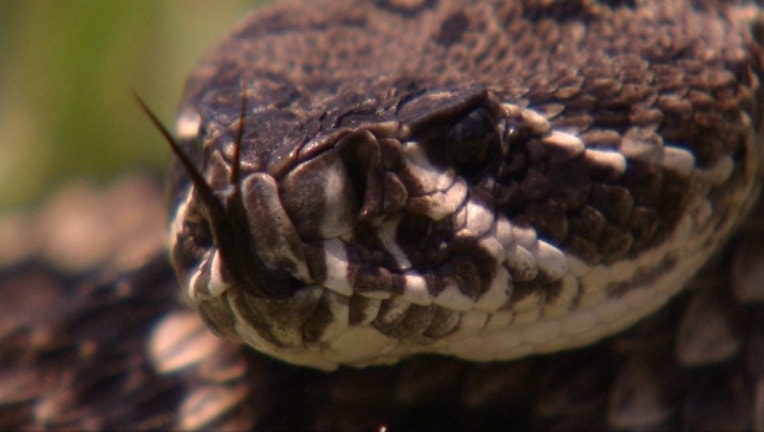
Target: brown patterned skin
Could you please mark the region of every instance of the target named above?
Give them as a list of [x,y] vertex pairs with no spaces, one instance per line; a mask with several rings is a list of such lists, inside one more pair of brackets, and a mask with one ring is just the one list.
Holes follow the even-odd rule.
[[[369,430],[387,426],[389,430],[431,429],[448,430],[594,430],[643,428],[669,430],[761,430],[764,405],[762,398],[764,351],[764,295],[760,281],[764,272],[764,232],[760,222],[764,209],[760,204],[742,230],[669,306],[626,333],[587,348],[517,361],[481,364],[438,357],[412,358],[393,367],[339,370],[329,374],[286,365],[213,336],[198,317],[178,301],[178,286],[165,254],[160,252],[133,270],[104,269],[62,270],[46,249],[0,270],[0,364],[0,430],[224,428],[231,430]],[[90,197],[109,203],[108,197],[118,190],[130,201],[146,204],[147,190],[116,187]],[[150,346],[164,322],[174,334],[158,348]],[[39,221],[31,229],[41,229]]]
[[[748,28],[758,10],[744,5],[682,2],[411,2],[404,5],[382,2],[311,2],[303,7],[285,3],[246,20],[202,60],[189,80],[179,122],[183,149],[204,173],[215,198],[203,198],[175,165],[172,259],[188,299],[218,333],[292,363],[330,369],[340,364],[362,365],[388,363],[415,353],[443,353],[473,360],[503,360],[579,346],[625,328],[673,296],[750,207],[758,188],[761,50]],[[231,181],[234,143],[243,123],[241,180]],[[241,113],[242,93],[246,93],[246,112]]]
[[[758,220],[764,212],[760,206],[738,236],[692,283],[684,295],[628,333],[585,349],[505,363],[475,364],[443,358],[419,357],[393,367],[338,371],[330,375],[288,366],[211,336],[178,301],[178,288],[164,254],[160,252],[135,271],[116,268],[65,273],[40,262],[43,250],[0,272],[0,298],[8,300],[0,308],[0,428],[111,429],[224,427],[237,430],[312,429],[444,429],[465,430],[649,428],[653,429],[720,430],[764,428],[764,358],[762,294],[759,278],[764,268],[764,233]],[[610,11],[597,2],[557,2],[550,32],[579,6],[586,6],[586,17]],[[438,1],[424,1],[417,7],[417,2],[387,2],[377,12],[398,16],[403,11],[430,13]],[[290,20],[308,22],[322,34],[329,31],[316,14],[290,14],[281,20],[269,19],[271,32]],[[219,68],[221,50],[207,59],[189,83],[190,100],[198,93],[199,77]],[[292,130],[275,117],[273,122],[261,121],[262,129]],[[718,2],[696,2],[700,11],[717,10]],[[347,8],[349,28],[359,23],[351,18],[362,11]],[[232,95],[237,95],[238,77],[230,75]],[[460,18],[453,18],[447,27],[458,30]],[[213,113],[236,119],[237,111]],[[544,39],[530,37],[526,41],[531,47]],[[301,74],[307,71],[280,69],[279,73]],[[260,54],[277,47],[267,44],[256,52]],[[558,84],[539,83],[537,89],[547,89]],[[436,40],[453,44],[453,38],[443,36]],[[528,11],[543,15],[543,6]],[[644,31],[660,40],[660,32]],[[581,59],[569,58],[570,64],[581,64]],[[732,110],[740,109],[735,95]],[[436,77],[448,76],[433,68]],[[581,116],[596,115],[582,109]],[[591,112],[613,114],[605,109]]]

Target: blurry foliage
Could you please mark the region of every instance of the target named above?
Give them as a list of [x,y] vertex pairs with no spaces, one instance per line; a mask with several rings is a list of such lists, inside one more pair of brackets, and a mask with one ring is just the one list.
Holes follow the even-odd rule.
[[219,39],[259,1],[252,0],[0,0],[0,208],[30,204],[70,178],[108,179],[126,170],[162,173],[169,153],[162,140],[139,110],[131,95],[132,87],[147,101],[167,124],[172,126],[175,108],[181,94],[185,78],[203,52]]

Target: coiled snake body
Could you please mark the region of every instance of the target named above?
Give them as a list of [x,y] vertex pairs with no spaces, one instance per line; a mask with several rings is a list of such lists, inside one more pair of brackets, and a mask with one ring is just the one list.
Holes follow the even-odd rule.
[[[681,290],[753,206],[760,187],[762,30],[758,6],[744,2],[602,1],[448,2],[383,0],[371,2],[315,2],[278,6],[247,19],[201,61],[189,80],[177,124],[176,162],[169,176],[171,201],[170,256],[185,298],[216,333],[289,363],[326,369],[396,363],[414,354],[443,354],[469,360],[508,360],[585,346],[624,329],[657,310]],[[168,312],[136,355],[112,353],[106,361],[118,370],[67,372],[76,391],[62,399],[85,409],[80,417],[100,428],[130,416],[137,426],[329,427],[410,426],[424,419],[457,418],[456,427],[580,427],[584,425],[630,427],[715,425],[672,408],[705,393],[668,387],[679,367],[657,370],[657,365],[732,362],[735,379],[719,378],[720,386],[745,397],[742,427],[764,427],[764,383],[760,374],[762,319],[756,305],[738,318],[755,337],[742,348],[740,342],[704,350],[678,349],[676,363],[667,348],[684,336],[654,337],[673,317],[670,307],[647,337],[614,355],[612,345],[506,364],[466,365],[455,360],[420,357],[390,369],[344,370],[326,376],[281,365],[210,337],[187,312]],[[95,321],[81,318],[81,304],[120,306],[95,294],[110,287],[123,290],[121,300],[169,297],[144,285],[166,283],[166,267],[159,257],[138,271],[106,278],[71,297],[79,299],[67,315],[88,325],[65,326],[83,364],[111,351],[98,343],[83,347],[76,335]],[[432,378],[424,391],[408,383],[365,401],[377,373]],[[688,306],[684,318],[722,298],[733,307],[762,298],[721,287]],[[354,414],[343,411],[345,424],[309,396],[315,394],[353,394]],[[548,387],[565,387],[564,372],[583,381],[565,391],[590,393],[595,401],[584,410],[573,396],[550,402]],[[39,410],[42,393],[18,399],[39,423],[62,409]],[[49,354],[11,354],[8,365],[53,361]],[[295,400],[309,400],[305,423],[278,416],[302,405]],[[536,373],[546,377],[546,390],[529,389]],[[132,394],[108,410],[99,399]],[[431,389],[450,389],[451,396],[438,398]]]

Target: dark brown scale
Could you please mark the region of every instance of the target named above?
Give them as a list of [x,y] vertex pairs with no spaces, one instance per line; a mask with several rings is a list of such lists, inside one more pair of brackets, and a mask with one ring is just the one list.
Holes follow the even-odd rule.
[[389,293],[393,291],[393,278],[391,274],[386,268],[372,265],[363,264],[351,267],[349,278],[352,284],[354,293],[365,295],[376,292],[381,293]]
[[402,322],[407,316],[409,311],[414,305],[397,302],[396,299],[386,299],[381,302],[379,311],[376,318],[372,323],[373,326],[383,333],[393,332],[398,324]]
[[425,336],[437,340],[442,338],[452,333],[457,330],[460,319],[460,313],[438,306],[437,305],[434,309],[434,313],[430,324],[423,334]]
[[603,263],[608,264],[614,263],[626,256],[632,249],[634,242],[633,236],[629,231],[625,231],[622,227],[609,225],[604,230],[600,239],[600,247]]
[[583,236],[592,240],[596,240],[600,237],[607,222],[607,220],[603,214],[592,206],[586,206],[569,217],[569,232],[575,234]]
[[439,283],[435,291],[430,293],[436,295],[448,285],[455,285],[459,291],[469,299],[476,300],[481,293],[481,289],[484,285],[481,280],[481,276],[476,265],[473,261],[476,257],[456,257],[447,263],[440,266],[438,275]]
[[600,263],[602,259],[602,255],[596,242],[598,240],[589,239],[577,234],[570,234],[562,245],[564,247],[577,257],[581,259],[588,264],[592,265]]
[[349,314],[348,321],[349,325],[357,325],[363,322],[366,322],[369,317],[368,310],[371,306],[373,302],[377,301],[377,300],[358,295],[350,296],[349,307]]
[[507,306],[511,306],[521,301],[530,295],[536,294],[545,295],[546,291],[544,285],[541,280],[539,278],[524,282],[513,282],[512,295]]
[[595,185],[592,189],[590,198],[592,206],[601,212],[611,223],[618,224],[623,224],[628,221],[631,215],[634,203],[632,196],[628,188],[617,186],[609,186]]
[[592,128],[578,136],[585,142],[590,145],[595,147],[610,148],[616,148],[621,141],[621,134],[612,129],[600,129]]
[[421,306],[413,304],[406,310],[406,312],[399,320],[389,323],[381,323],[379,319],[373,323],[379,331],[388,336],[403,340],[416,341],[424,340],[423,335],[430,327],[436,316],[436,311],[437,306],[432,305],[428,306]]
[[[334,301],[346,304],[349,304],[350,298],[342,296],[325,291],[320,298],[313,309],[309,317],[301,327],[303,331],[302,335],[306,344],[315,344],[319,343],[326,329],[336,318],[333,312],[331,302]],[[303,311],[305,314],[307,311]]]
[[561,243],[566,237],[568,233],[568,220],[565,207],[555,200],[545,200],[543,201],[530,203],[525,209],[523,214],[529,223],[546,239],[550,240],[556,244]]

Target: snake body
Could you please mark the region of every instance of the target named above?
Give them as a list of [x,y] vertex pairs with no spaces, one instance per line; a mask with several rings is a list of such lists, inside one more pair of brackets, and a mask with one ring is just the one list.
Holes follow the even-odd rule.
[[[112,262],[78,274],[47,264],[42,250],[0,272],[0,429],[196,429],[271,430],[454,429],[459,430],[764,429],[764,310],[761,204],[728,247],[724,241],[753,206],[760,187],[762,31],[759,4],[745,1],[518,1],[376,0],[285,2],[249,16],[203,58],[188,81],[177,124],[177,158],[169,171],[171,268],[162,250],[130,268]],[[153,209],[146,188],[117,187],[106,195],[136,200],[135,212]],[[110,225],[129,215],[104,198]],[[722,251],[701,273],[695,273],[716,249]],[[329,374],[288,363],[337,370]],[[624,334],[603,339],[644,318]],[[66,223],[60,211],[52,211],[56,224]]]
[[[607,3],[565,2],[313,2],[297,17],[287,4],[244,22],[204,59],[189,81],[178,124],[184,151],[196,161],[205,181],[179,181],[172,190],[177,204],[171,235],[172,257],[188,298],[216,332],[292,363],[332,369],[339,364],[365,365],[393,362],[416,353],[441,353],[472,360],[504,360],[584,345],[623,329],[656,310],[681,289],[746,213],[759,189],[761,50],[747,29],[757,10],[740,6],[694,6],[686,2]],[[240,132],[241,162],[233,160]]]

